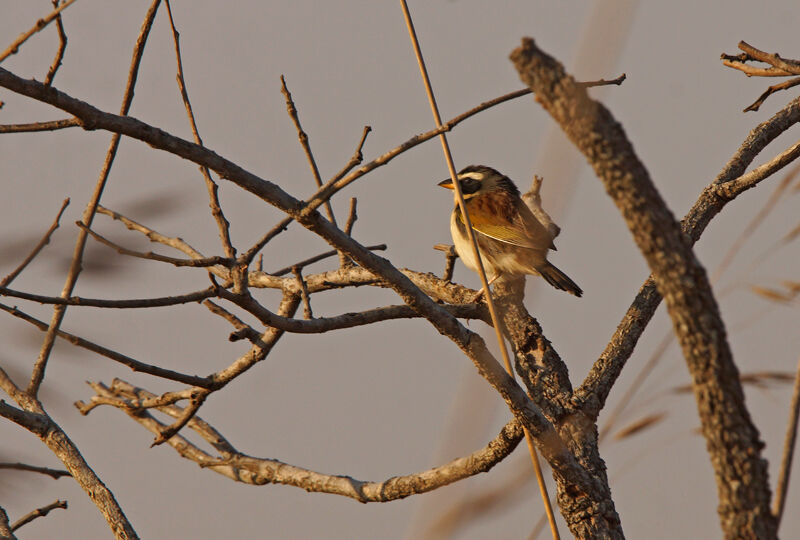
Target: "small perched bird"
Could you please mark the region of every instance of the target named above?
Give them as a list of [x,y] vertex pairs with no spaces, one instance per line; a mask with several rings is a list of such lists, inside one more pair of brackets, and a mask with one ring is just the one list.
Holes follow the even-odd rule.
[[[503,274],[520,275],[526,274],[541,275],[551,286],[579,297],[583,294],[581,288],[559,269],[547,261],[548,249],[555,249],[551,233],[536,217],[520,196],[519,190],[511,180],[492,168],[480,165],[471,165],[460,171],[457,176],[476,238],[489,284]],[[457,200],[451,216],[451,233],[457,254],[468,268],[478,273],[478,267]],[[437,185],[453,190],[455,186],[449,178]]]

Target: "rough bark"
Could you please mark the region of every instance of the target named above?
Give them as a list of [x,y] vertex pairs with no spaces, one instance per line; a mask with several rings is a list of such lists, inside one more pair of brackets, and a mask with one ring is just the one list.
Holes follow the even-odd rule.
[[766,463],[760,455],[763,444],[744,404],[744,397],[723,324],[704,269],[696,259],[689,243],[655,187],[645,167],[636,155],[621,126],[603,105],[589,98],[557,61],[536,47],[532,39],[526,38],[520,47],[512,52],[511,58],[522,79],[534,92],[537,100],[560,125],[570,139],[586,157],[617,206],[654,275],[658,290],[665,300],[691,376],[703,432],[717,481],[721,525],[726,538],[775,538],[776,526],[769,507],[770,495]]
[[498,280],[494,288],[494,295],[503,324],[506,337],[513,344],[516,360],[516,368],[527,388],[530,396],[540,407],[556,428],[562,441],[581,466],[594,479],[593,490],[583,490],[556,477],[557,499],[561,513],[575,537],[582,539],[608,538],[619,539],[624,538],[621,522],[613,501],[605,464],[599,453],[596,421],[575,405],[566,365],[543,334],[540,325],[528,312],[523,303],[525,278]]

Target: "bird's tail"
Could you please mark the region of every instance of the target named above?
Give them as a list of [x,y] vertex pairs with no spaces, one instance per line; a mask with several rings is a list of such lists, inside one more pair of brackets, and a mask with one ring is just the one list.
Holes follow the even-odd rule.
[[551,285],[557,289],[566,291],[578,297],[581,297],[583,292],[581,288],[575,283],[565,274],[560,270],[549,262],[545,261],[545,266],[537,269],[541,276]]

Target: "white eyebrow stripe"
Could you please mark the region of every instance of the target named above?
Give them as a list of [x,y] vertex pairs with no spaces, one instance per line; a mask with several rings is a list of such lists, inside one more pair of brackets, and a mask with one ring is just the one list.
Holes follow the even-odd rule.
[[475,172],[469,171],[471,172],[462,173],[457,176],[459,180],[467,178],[476,180],[480,181],[484,179],[485,175],[484,173],[479,172]]

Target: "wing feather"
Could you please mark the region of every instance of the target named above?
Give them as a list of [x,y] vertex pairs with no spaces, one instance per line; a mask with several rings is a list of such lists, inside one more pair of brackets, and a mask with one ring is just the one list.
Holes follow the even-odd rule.
[[[521,199],[507,202],[498,198],[490,197],[480,197],[469,201],[468,208],[473,229],[481,234],[502,242],[527,248],[541,250],[546,250],[552,246],[552,239],[545,228],[535,217]],[[459,211],[458,220],[463,222]]]

